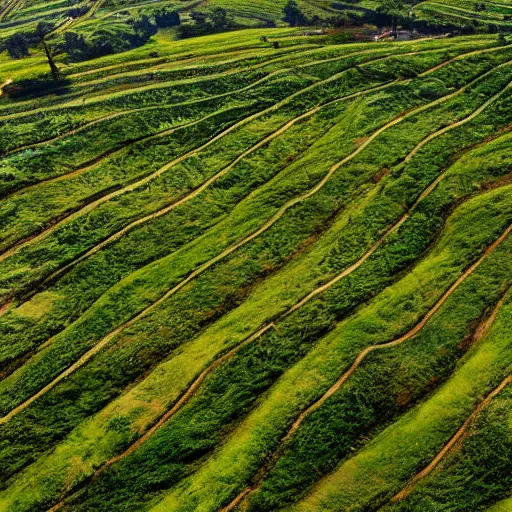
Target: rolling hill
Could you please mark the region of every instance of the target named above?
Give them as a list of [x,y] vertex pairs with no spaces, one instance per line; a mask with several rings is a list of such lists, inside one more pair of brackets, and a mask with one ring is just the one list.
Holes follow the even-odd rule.
[[[510,511],[512,500],[512,46],[492,34],[393,42],[339,44],[336,33],[305,35],[302,29],[268,26],[269,19],[280,25],[281,2],[215,0],[238,19],[259,20],[267,26],[175,41],[165,30],[137,49],[77,63],[57,58],[61,79],[47,90],[25,88],[28,80],[40,85],[48,67],[40,50],[19,61],[0,56],[0,243],[0,510],[13,512],[218,511]],[[66,24],[67,1],[44,2],[3,2],[1,34],[55,15]],[[127,3],[98,0],[82,19],[67,21],[76,31],[122,18]],[[473,3],[435,1],[418,4],[417,15],[473,17]],[[500,24],[508,6],[491,2],[478,19]],[[337,7],[310,0],[301,5],[317,15]],[[174,2],[185,15],[193,2]]]

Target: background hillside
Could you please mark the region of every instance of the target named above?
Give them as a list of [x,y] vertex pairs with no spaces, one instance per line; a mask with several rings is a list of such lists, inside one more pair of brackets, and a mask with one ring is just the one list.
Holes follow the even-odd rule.
[[[5,49],[18,58],[37,51],[37,24],[45,24],[46,39],[53,53],[65,55],[67,60],[83,60],[121,51],[145,44],[159,30],[167,30],[169,36],[178,39],[235,29],[262,27],[282,27],[296,24],[318,29],[342,30],[346,41],[370,38],[392,26],[392,17],[383,12],[378,0],[352,0],[344,2],[335,0],[293,0],[299,15],[285,15],[289,0],[132,0],[128,1],[112,0],[59,0],[50,2],[38,0],[0,0],[0,50]],[[398,20],[405,29],[414,29],[424,34],[463,33],[485,32],[489,33],[508,32],[512,30],[512,4],[510,0],[483,2],[449,0],[429,1],[405,1]],[[19,49],[19,37],[25,40],[26,51]],[[392,4],[403,0],[386,0]]]

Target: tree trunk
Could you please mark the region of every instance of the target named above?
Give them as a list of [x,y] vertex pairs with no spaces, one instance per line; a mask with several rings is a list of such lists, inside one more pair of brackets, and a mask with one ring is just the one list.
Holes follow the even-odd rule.
[[51,71],[52,76],[54,80],[57,80],[59,75],[59,71],[52,57],[49,49],[45,41],[43,39],[42,42],[45,52]]
[[398,37],[398,20],[397,16],[393,16],[392,23],[392,32],[394,35],[395,41]]

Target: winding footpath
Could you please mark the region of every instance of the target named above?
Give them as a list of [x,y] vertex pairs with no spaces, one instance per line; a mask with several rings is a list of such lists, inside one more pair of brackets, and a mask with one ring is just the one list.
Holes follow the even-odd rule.
[[[235,165],[255,151],[266,145],[286,131],[299,121],[315,114],[321,109],[341,101],[345,101],[389,87],[398,82],[393,82],[331,101],[322,105],[318,105],[309,111],[290,121],[281,128],[252,147],[237,158],[231,164],[209,179],[189,194],[160,210],[134,221],[90,249],[85,253],[53,273],[42,281],[41,286],[52,281],[72,268],[77,264],[118,240],[134,228],[168,213],[185,202],[196,197],[209,186],[230,171]],[[495,95],[468,117],[442,129],[432,134],[424,140],[406,157],[405,162],[410,161],[427,143],[444,134],[473,120],[504,94],[512,85],[512,81],[506,88]],[[474,81],[452,94],[440,99],[443,103],[464,92],[466,88],[484,78],[494,71],[493,70],[479,77]],[[40,238],[53,228],[50,228],[39,235]],[[17,251],[15,246],[6,257]],[[4,255],[0,255],[0,262],[4,259]],[[510,65],[506,63],[499,67]],[[275,108],[280,106],[269,107]]]
[[[164,89],[177,84],[183,83],[184,81],[193,82],[201,82],[210,77],[206,76],[193,79],[175,80],[153,84],[145,84],[137,86],[115,93],[103,93],[99,95],[88,96],[73,100],[63,104],[35,108],[35,109],[16,112],[10,114],[0,115],[0,121],[27,116],[31,116],[38,113],[66,109],[73,107],[87,106],[104,101],[139,93],[138,92],[159,89]],[[392,58],[398,56],[414,55],[418,53],[424,53],[440,51],[438,48],[434,50],[425,50],[424,52],[394,53],[390,50],[391,53],[380,57],[382,50],[368,50],[355,52],[332,58],[310,62],[294,67],[287,67],[273,71],[269,73],[260,79],[240,89],[208,97],[177,104],[175,105],[186,105],[224,97],[245,91],[262,83],[274,77],[296,69],[304,68],[331,62],[340,61],[356,56],[374,53],[379,54],[379,57],[368,61],[360,65],[367,65],[382,60]],[[149,109],[162,108],[161,104],[156,106],[144,107],[133,109],[128,109],[118,113],[122,115],[132,112],[144,111]],[[243,71],[257,70],[275,62],[273,60],[269,60],[246,68]]]
[[371,346],[364,349],[356,358],[354,362],[350,367],[326,393],[300,414],[286,434],[282,439],[278,448],[275,452],[270,464],[260,467],[256,484],[245,489],[226,507],[221,512],[230,512],[248,496],[257,490],[262,486],[265,476],[273,469],[280,458],[290,440],[306,418],[321,407],[329,398],[335,394],[361,365],[368,355],[377,350],[382,350],[398,346],[415,337],[425,326],[464,281],[474,273],[477,269],[487,258],[508,236],[512,231],[512,223],[502,234],[499,238],[488,247],[480,258],[465,271],[443,295],[416,326],[404,335],[390,342]]
[[[347,69],[324,80],[319,81],[301,90],[296,92],[277,103],[242,120],[236,123],[208,141],[203,145],[184,154],[162,167],[153,173],[139,180],[105,195],[86,205],[73,211],[68,215],[58,220],[39,233],[18,241],[0,255],[0,262],[1,262],[28,244],[33,244],[41,240],[61,226],[90,211],[102,204],[118,196],[133,191],[138,188],[147,184],[167,171],[171,168],[181,163],[185,160],[196,155],[233,131],[257,119],[277,110],[307,92],[324,85],[337,80],[347,73]],[[269,74],[258,82],[261,82],[269,78]],[[411,80],[406,80],[401,83],[409,83]],[[385,57],[377,60],[382,60],[387,59],[390,57]],[[270,74],[274,75],[281,73],[281,71]],[[256,83],[252,83],[250,87],[256,86]]]
[[[207,376],[212,373],[235,356],[243,348],[257,340],[271,329],[277,329],[277,324],[299,309],[316,296],[326,291],[339,281],[356,270],[375,253],[378,248],[384,243],[391,233],[396,232],[417,208],[420,203],[432,192],[446,175],[446,170],[433,181],[404,215],[357,261],[325,284],[315,289],[305,297],[280,315],[273,321],[264,325],[242,341],[230,349],[227,353],[221,354],[192,381],[169,410],[158,419],[156,423],[122,453],[108,460],[98,468],[90,478],[90,480],[95,480],[109,467],[128,456],[144,443],[171,418],[187,403],[192,399],[201,386]],[[503,301],[500,301],[500,305],[494,311],[486,323],[480,326],[475,334],[475,341],[483,336],[491,326]],[[52,508],[50,512],[58,510],[64,506],[64,501],[73,489],[69,489],[62,497],[60,502]],[[245,498],[245,494],[238,497],[239,501]]]
[[7,196],[8,199],[14,196],[19,197],[37,188],[42,184],[46,185],[62,181],[68,179],[76,177],[96,167],[101,162],[107,158],[115,156],[129,147],[142,142],[147,142],[160,139],[170,135],[180,130],[191,127],[219,115],[218,110],[197,120],[182,124],[177,125],[159,132],[142,136],[135,139],[128,140],[85,163],[84,166],[59,176],[43,179],[35,183],[18,190]]
[[[385,131],[412,116],[430,109],[435,106],[444,102],[455,95],[460,94],[460,90],[450,95],[439,99],[407,112],[403,112],[375,132],[369,137],[352,153],[331,167],[323,178],[311,189],[307,192],[286,202],[265,224],[251,234],[222,252],[190,273],[186,278],[165,293],[156,301],[129,320],[112,331],[39,391],[13,409],[6,415],[0,419],[0,425],[6,423],[14,416],[25,409],[33,402],[45,394],[57,384],[86,363],[106,346],[119,333],[147,315],[165,301],[207,270],[271,228],[290,208],[308,199],[321,190],[337,170],[351,161],[363,151],[377,138]],[[172,162],[159,170],[160,174],[174,164]],[[52,343],[52,339],[41,346],[41,350],[47,347]],[[211,139],[208,145],[223,135],[219,134],[216,138]],[[186,158],[188,154],[180,157],[179,162]],[[120,190],[109,195],[122,193]],[[279,104],[269,108],[277,109]],[[235,125],[227,130],[236,129]],[[146,177],[147,183],[152,177]],[[289,101],[293,96],[283,101]],[[327,80],[334,80],[333,76]],[[301,94],[304,90],[294,94]],[[261,115],[257,114],[250,117]]]
[[256,151],[267,145],[290,129],[293,126],[299,122],[312,116],[324,108],[343,101],[346,101],[390,87],[394,82],[356,93],[315,107],[307,112],[291,120],[275,132],[263,139],[240,155],[226,167],[203,183],[189,194],[177,201],[151,214],[136,220],[119,231],[92,248],[84,254],[55,272],[43,281],[42,285],[51,281],[68,271],[76,265],[121,238],[136,227],[167,214],[174,209],[199,195],[211,185],[229,172],[241,161]]
[[462,439],[479,414],[491,403],[494,398],[512,384],[512,375],[509,375],[475,408],[473,412],[450,440],[436,456],[429,465],[411,479],[411,480],[404,489],[394,496],[391,500],[392,503],[403,500],[411,493],[417,482],[429,475]]

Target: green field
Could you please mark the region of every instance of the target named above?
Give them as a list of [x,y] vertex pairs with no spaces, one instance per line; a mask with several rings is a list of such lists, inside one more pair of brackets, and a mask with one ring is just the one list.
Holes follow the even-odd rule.
[[[48,79],[47,62],[40,48],[19,61],[0,56],[0,155],[0,512],[257,511],[512,512],[512,47],[493,34],[345,44],[337,31],[308,35],[281,22],[284,2],[211,0],[253,28],[178,40],[165,29],[138,48],[78,63],[57,54],[61,82],[40,95],[23,92],[26,81]],[[18,27],[65,15],[70,1],[0,1],[0,39]],[[127,9],[145,9],[138,1],[100,0],[72,28],[78,32],[121,23]],[[417,4],[417,15],[472,16],[473,2],[436,1]],[[480,21],[505,24],[506,0],[477,13]],[[320,17],[339,6],[303,0],[303,11]],[[194,2],[171,2],[187,13]],[[352,7],[374,8],[372,2],[351,2]]]
[[483,2],[485,8],[481,9],[477,7],[480,3],[469,0],[428,0],[418,3],[413,9],[419,19],[429,20],[456,27],[470,26],[477,29],[487,28],[493,30],[507,29],[512,21],[512,2],[508,0],[496,2]]

